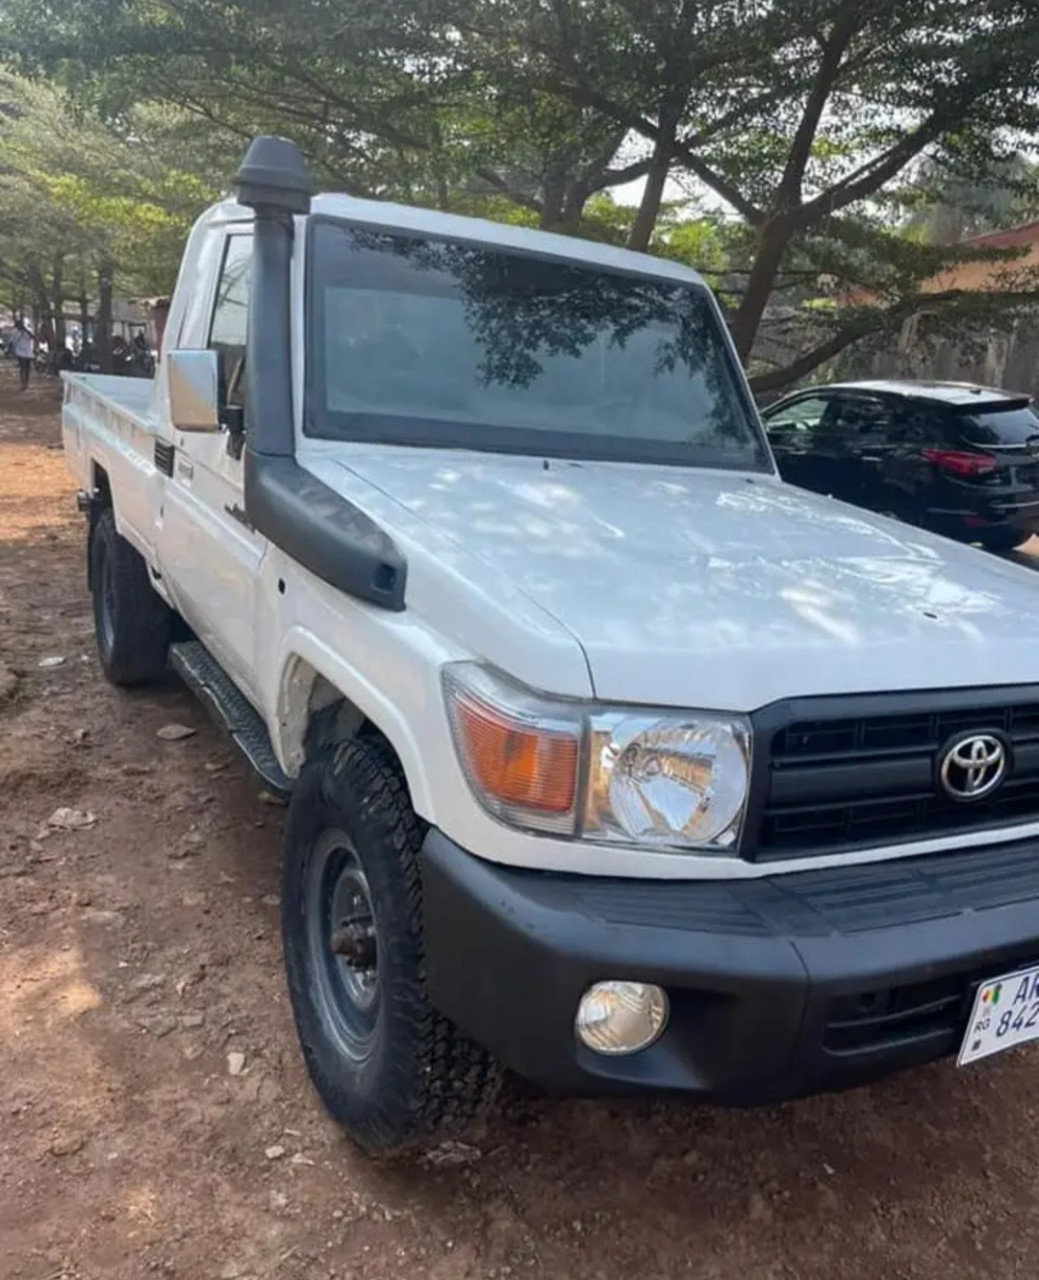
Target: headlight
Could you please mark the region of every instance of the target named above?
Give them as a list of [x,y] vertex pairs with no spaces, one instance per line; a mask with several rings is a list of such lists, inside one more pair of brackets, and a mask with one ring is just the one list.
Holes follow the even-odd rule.
[[445,694],[456,747],[465,775],[477,799],[498,819],[514,826],[598,842],[662,848],[719,851],[732,848],[738,842],[749,781],[750,733],[744,718],[707,713],[647,712],[544,699],[477,665],[459,664],[445,668]]
[[736,842],[748,787],[749,736],[744,725],[727,718],[646,716],[620,712],[590,716],[589,782],[582,834],[594,839],[638,844],[729,847]]

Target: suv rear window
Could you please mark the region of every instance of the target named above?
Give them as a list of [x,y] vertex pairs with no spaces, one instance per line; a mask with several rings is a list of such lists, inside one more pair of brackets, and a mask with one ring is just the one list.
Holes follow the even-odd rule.
[[1039,415],[1031,405],[1020,400],[986,408],[984,412],[957,412],[956,418],[964,439],[973,444],[996,446],[1020,445],[1033,440],[1039,443]]

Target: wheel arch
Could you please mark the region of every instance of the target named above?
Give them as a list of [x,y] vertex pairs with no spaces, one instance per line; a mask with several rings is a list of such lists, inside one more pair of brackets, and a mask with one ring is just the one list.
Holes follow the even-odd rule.
[[114,510],[114,503],[110,481],[106,468],[95,459],[90,459],[88,474],[90,502],[87,515],[87,540],[86,549],[87,583],[88,589],[93,589],[92,547],[96,526],[102,513],[107,510]]
[[89,491],[96,505],[102,508],[114,507],[111,485],[107,470],[104,465],[95,459],[90,461],[89,478]]
[[276,751],[288,775],[296,776],[306,761],[334,743],[357,737],[377,735],[384,739],[397,758],[416,813],[427,818],[431,812],[431,794],[418,745],[400,710],[335,655],[315,651],[319,646],[303,644],[300,636],[281,664],[274,732]]

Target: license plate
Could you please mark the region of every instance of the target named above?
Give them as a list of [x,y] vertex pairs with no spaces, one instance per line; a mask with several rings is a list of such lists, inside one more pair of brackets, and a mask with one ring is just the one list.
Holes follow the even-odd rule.
[[957,1061],[962,1066],[1014,1047],[1039,1039],[1039,966],[985,982],[979,987]]

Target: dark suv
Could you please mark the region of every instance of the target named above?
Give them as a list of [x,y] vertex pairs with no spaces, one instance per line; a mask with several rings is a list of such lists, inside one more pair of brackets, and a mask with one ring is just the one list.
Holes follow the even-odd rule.
[[969,385],[894,381],[824,385],[787,396],[762,412],[781,475],[790,482],[991,550],[1008,551],[1039,531],[1039,417],[1027,396]]

